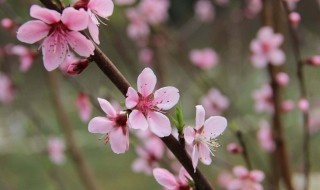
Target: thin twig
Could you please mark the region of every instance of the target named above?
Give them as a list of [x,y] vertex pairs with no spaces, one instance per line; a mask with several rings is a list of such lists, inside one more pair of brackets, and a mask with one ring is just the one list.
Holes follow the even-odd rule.
[[251,170],[252,170],[252,164],[251,164],[247,150],[247,148],[245,142],[243,138],[243,135],[241,131],[239,130],[236,131],[236,136],[243,150],[242,152],[242,156],[245,162],[248,169]]

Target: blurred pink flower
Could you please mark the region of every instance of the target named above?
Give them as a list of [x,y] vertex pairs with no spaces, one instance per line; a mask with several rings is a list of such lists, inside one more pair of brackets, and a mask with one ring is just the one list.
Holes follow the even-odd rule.
[[252,96],[255,102],[255,110],[258,112],[262,112],[273,113],[274,110],[272,97],[273,95],[271,87],[267,84],[258,89],[253,91]]
[[10,78],[3,73],[0,72],[0,102],[4,104],[8,104],[12,102],[15,95],[15,92],[13,84]]
[[239,145],[235,143],[229,143],[227,146],[227,151],[234,154],[242,153],[243,152],[243,148]]
[[179,91],[177,88],[169,86],[170,87],[164,87],[157,90],[153,93],[157,80],[156,76],[150,68],[145,68],[138,77],[137,84],[138,92],[131,87],[128,88],[126,102],[126,107],[129,109],[133,109],[129,116],[129,126],[134,129],[140,129],[145,130],[149,127],[151,131],[155,134],[160,137],[169,136],[172,132],[170,121],[167,116],[163,115],[163,110],[168,110],[175,106],[179,100]]
[[287,73],[283,72],[279,72],[276,76],[276,80],[279,85],[283,86],[287,86],[290,80],[290,79]]
[[25,72],[29,70],[37,54],[37,53],[26,47],[21,45],[14,45],[11,50],[12,54],[19,56],[20,62],[20,70],[21,72]]
[[144,19],[143,14],[142,16],[138,9],[134,8],[130,8],[126,10],[126,15],[130,22],[127,28],[127,33],[128,35],[131,39],[140,41],[141,39],[143,40],[147,38],[150,32],[150,29],[148,25]]
[[251,19],[257,16],[255,15],[259,15],[258,14],[262,9],[262,1],[260,0],[246,0],[246,7],[244,11],[244,13],[247,18]]
[[281,105],[282,111],[287,112],[292,111],[293,110],[295,106],[295,102],[291,100],[287,100],[283,101]]
[[258,170],[256,170],[248,171],[245,167],[241,166],[237,166],[233,168],[233,173],[235,176],[235,178],[228,184],[227,189],[230,190],[263,190],[263,186],[260,184],[263,180],[265,177],[264,173],[262,171]]
[[259,31],[257,35],[257,38],[252,41],[250,45],[250,48],[252,52],[251,60],[255,67],[259,68],[263,68],[264,67],[269,63],[275,65],[280,65],[284,63],[286,57],[284,53],[280,48],[281,45],[283,41],[283,37],[282,34],[276,34],[274,33],[272,28],[267,26],[266,27],[262,27]]
[[142,64],[146,65],[150,65],[151,64],[154,57],[154,54],[152,50],[148,48],[144,48],[140,50],[139,53],[139,60]]
[[212,49],[210,48],[205,48],[203,49],[195,49],[190,52],[189,57],[190,61],[195,65],[202,69],[209,69],[217,65],[219,60],[217,53]]
[[98,26],[100,21],[99,17],[106,18],[112,15],[113,13],[114,5],[112,1],[113,0],[79,0],[79,1],[75,3],[74,7],[77,9],[83,8],[83,9],[87,10],[89,16],[88,23],[88,29],[91,36],[95,43],[99,44],[100,43],[99,38],[99,30]]
[[260,122],[260,128],[257,134],[257,138],[261,148],[265,151],[267,152],[271,152],[274,151],[275,147],[275,144],[273,138],[272,131],[270,127],[268,122],[263,120],[263,121]]
[[42,51],[44,64],[45,68],[49,71],[56,69],[59,65],[63,63],[69,50],[69,46],[77,53],[81,56],[88,57],[93,54],[94,48],[94,44],[78,31],[86,29],[88,25],[88,15],[84,9],[77,10],[71,7],[69,7],[63,10],[62,15],[56,11],[43,8],[37,5],[33,5],[30,10],[30,15],[35,18],[40,20],[32,20],[25,23],[18,29],[17,38],[21,41],[27,43],[32,44],[44,38],[45,38],[42,44]]
[[309,108],[309,101],[307,99],[303,98],[299,100],[298,103],[298,108],[303,112],[307,112]]
[[222,115],[224,111],[228,108],[230,103],[227,97],[222,94],[221,93],[218,89],[212,88],[211,88],[207,95],[201,98],[201,103],[205,109],[207,113],[207,115]]
[[301,20],[301,17],[299,13],[295,12],[291,12],[288,17],[290,22],[291,23],[292,27],[297,28]]
[[199,0],[195,3],[194,7],[195,15],[201,22],[210,22],[214,20],[214,15],[215,13],[214,8],[212,4],[209,0]]
[[184,137],[187,144],[193,144],[192,158],[192,162],[195,172],[198,162],[199,158],[205,165],[210,165],[212,160],[211,161],[210,153],[214,155],[213,153],[219,145],[216,140],[217,137],[223,133],[227,126],[227,121],[224,117],[216,116],[212,116],[205,120],[205,109],[200,105],[196,105],[196,124],[195,128],[190,126],[184,128]]
[[66,148],[65,145],[64,141],[62,139],[55,137],[50,137],[48,141],[48,153],[51,161],[56,164],[59,165],[63,164],[65,160],[65,156],[64,152]]
[[122,111],[117,112],[111,104],[106,100],[99,98],[98,99],[99,103],[102,109],[106,114],[106,116],[104,117],[96,117],[92,119],[91,120],[88,125],[88,129],[90,133],[95,133],[104,134],[106,135],[105,142],[106,143],[110,142],[111,148],[114,153],[118,154],[123,153],[129,149],[129,131],[127,125],[127,113]]
[[121,6],[122,5],[131,5],[137,0],[114,0],[114,3]]
[[158,162],[163,156],[165,148],[163,143],[162,142],[159,138],[150,138],[148,139],[144,139],[143,145],[137,146],[136,149],[136,153],[137,153],[139,157],[133,162],[132,167],[133,171],[138,172],[142,172],[148,175],[151,175],[154,168],[158,167]]
[[306,59],[306,63],[310,65],[316,66],[320,66],[320,55],[317,55],[310,57]]
[[167,20],[168,16],[168,10],[170,5],[170,1],[168,0],[141,0],[141,1],[138,6],[138,9],[141,14],[145,20],[147,22],[152,25],[159,24]]
[[165,189],[170,190],[192,190],[192,188],[190,186],[189,188],[188,179],[191,180],[193,179],[191,177],[184,168],[181,168],[178,177],[176,177],[171,173],[168,170],[160,168],[156,168],[153,170],[153,174],[157,182],[165,188]]
[[9,18],[3,18],[1,21],[1,26],[5,29],[10,29],[8,30],[15,28],[15,24],[16,25],[14,21]]
[[76,102],[77,109],[78,109],[81,120],[85,122],[89,120],[90,116],[91,116],[92,108],[89,98],[85,93],[81,92],[78,95]]
[[232,174],[227,171],[221,171],[223,172],[219,173],[218,177],[217,181],[218,179],[218,183],[221,187],[226,188],[227,188],[228,184],[230,184],[230,183],[233,179],[233,178]]

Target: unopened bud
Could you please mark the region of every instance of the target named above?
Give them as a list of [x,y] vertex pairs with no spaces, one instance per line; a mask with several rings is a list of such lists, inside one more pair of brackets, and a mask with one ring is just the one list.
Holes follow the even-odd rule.
[[68,66],[67,73],[71,75],[77,75],[81,73],[82,71],[86,69],[89,63],[89,60],[87,59],[84,59],[80,60],[76,62],[72,63]]
[[243,153],[241,152],[243,152],[243,148],[239,145],[235,143],[230,143],[229,145],[228,143],[227,150],[227,151],[233,154]]
[[316,66],[320,66],[320,55],[316,55],[314,56],[313,56],[309,58],[307,58],[306,63],[310,65]]
[[300,22],[301,18],[300,14],[296,12],[291,12],[293,13],[290,13],[288,17],[289,17],[290,25],[291,23],[292,27],[297,28]]

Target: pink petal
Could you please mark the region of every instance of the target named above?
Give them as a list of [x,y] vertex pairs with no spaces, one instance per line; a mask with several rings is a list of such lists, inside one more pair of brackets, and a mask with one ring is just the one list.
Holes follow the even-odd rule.
[[224,117],[218,116],[212,116],[205,121],[204,128],[202,133],[208,138],[215,138],[222,134],[225,129],[226,129],[227,125],[227,121]]
[[179,178],[180,182],[184,185],[187,185],[188,183],[188,182],[187,178],[192,179],[188,172],[186,171],[184,167],[181,167],[180,171],[179,172]]
[[273,29],[271,27],[267,26],[264,26],[266,27],[262,27],[258,32],[258,36],[257,34],[259,40],[264,41],[268,41],[272,38],[273,34]]
[[37,5],[32,5],[30,9],[30,13],[31,17],[38,19],[48,24],[51,24],[56,23],[60,21],[61,15],[60,13],[54,10],[46,9],[48,8],[43,8]]
[[91,0],[88,4],[88,8],[92,10],[92,12],[93,12],[104,18],[106,18],[112,15],[114,7],[114,5],[112,1],[110,0]]
[[51,71],[59,67],[59,65],[63,63],[66,57],[68,49],[67,42],[63,36],[62,36],[58,33],[53,33],[53,34],[45,39],[42,45],[42,50],[44,65],[46,69],[46,70]]
[[138,92],[144,97],[146,97],[152,93],[155,87],[157,80],[156,76],[150,68],[145,68],[138,77],[137,83],[138,87]]
[[165,148],[163,142],[158,138],[151,138],[151,139],[146,142],[148,143],[145,143],[145,148],[157,158],[157,159],[161,159],[163,155]]
[[192,157],[192,162],[194,170],[195,173],[196,171],[196,170],[199,158],[199,153],[197,147],[197,145],[195,145],[193,146]]
[[189,126],[185,128],[184,129],[184,138],[186,142],[186,143],[191,144],[192,144],[195,138],[195,132],[194,128],[193,128]]
[[196,108],[196,129],[198,130],[204,125],[205,119],[205,111],[202,105],[197,105]]
[[113,127],[114,123],[108,119],[104,117],[95,117],[89,122],[88,126],[88,130],[90,133],[94,133],[105,134],[109,133],[110,131]]
[[91,36],[95,43],[100,44],[99,37],[99,29],[97,25],[90,19],[89,18],[88,25],[89,32]]
[[152,169],[154,168],[151,168],[147,160],[139,158],[135,160],[132,165],[132,170],[135,172],[143,172],[147,174],[147,175],[151,175],[152,173]]
[[269,53],[269,57],[270,61],[273,65],[282,65],[284,63],[285,59],[285,55],[283,51],[279,49],[276,49],[274,50]]
[[37,21],[33,20],[27,22],[20,27],[17,32],[17,38],[19,41],[27,43],[32,44],[42,39],[48,35],[50,28],[51,27],[41,21]]
[[178,189],[179,185],[175,178],[168,170],[159,168],[157,168],[153,170],[153,174],[157,182],[164,187],[170,190]]
[[270,42],[269,40],[270,45],[273,47],[278,47],[282,44],[283,40],[283,35],[281,34],[274,34],[271,40]]
[[115,129],[110,132],[110,144],[112,149],[114,153],[118,154],[123,153],[128,150],[129,146],[129,132],[127,127],[124,132],[121,127],[116,127],[118,128],[113,128]]
[[100,106],[102,109],[107,115],[112,117],[116,117],[116,112],[112,105],[108,101],[104,99],[98,98],[98,103],[99,101]]
[[264,68],[268,63],[268,59],[265,54],[253,54],[251,57],[251,61],[255,67],[260,68]]
[[205,144],[201,143],[199,144],[199,148],[200,160],[201,160],[203,164],[210,165],[212,161],[210,156],[210,152],[208,148]]
[[248,176],[249,172],[245,167],[241,166],[237,166],[233,168],[233,172],[235,176],[239,177],[239,178]]
[[75,31],[71,31],[66,33],[66,38],[69,44],[75,52],[79,54],[80,56],[89,57],[89,56],[95,54],[93,53],[95,48],[93,43],[80,33]]
[[64,9],[62,15],[61,20],[63,24],[71,30],[76,31],[80,31],[86,29],[88,25],[89,16],[85,10],[83,9],[77,10],[72,7],[67,7],[69,8]]
[[178,103],[180,95],[179,96],[179,91],[177,88],[173,87],[164,87],[157,90],[154,95],[154,101],[157,107],[163,110],[167,110],[170,109]]
[[125,104],[126,102],[126,107],[129,109],[131,109],[137,105],[139,100],[139,97],[137,92],[131,87],[129,87],[126,95],[127,96],[126,100]]
[[134,110],[130,113],[129,118],[129,126],[134,129],[138,129],[145,130],[148,128],[148,124],[146,119],[142,112],[141,112],[137,110]]
[[151,131],[158,136],[161,137],[169,136],[170,135],[172,130],[170,122],[167,116],[159,112],[149,112],[147,118],[148,123]]
[[250,172],[250,177],[256,181],[257,182],[261,182],[265,177],[264,173],[262,171],[256,170],[254,170]]

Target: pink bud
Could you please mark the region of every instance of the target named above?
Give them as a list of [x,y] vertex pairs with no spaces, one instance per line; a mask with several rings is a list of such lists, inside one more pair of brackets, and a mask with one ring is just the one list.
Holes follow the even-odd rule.
[[86,69],[89,63],[89,60],[87,59],[84,59],[80,60],[76,62],[72,63],[68,66],[67,73],[71,75],[77,75],[81,73],[84,69]]
[[141,49],[139,52],[139,58],[140,62],[144,64],[145,65],[150,65],[152,62],[152,60],[154,56],[154,54],[152,50],[148,48],[143,48],[145,49]]
[[297,28],[297,27],[300,22],[301,18],[300,14],[296,12],[291,12],[293,13],[290,13],[288,17],[289,17],[289,20],[292,26],[292,27]]
[[276,75],[276,79],[277,83],[281,86],[287,86],[289,82],[290,79],[287,73],[281,72]]
[[309,58],[307,58],[306,63],[310,65],[316,66],[320,66],[320,55],[316,55],[314,56],[313,56]]
[[228,152],[235,154],[242,153],[243,152],[243,148],[239,145],[235,143],[232,143],[228,144],[227,148]]
[[13,28],[15,24],[14,23],[11,19],[7,18],[3,18],[1,21],[1,26],[6,29],[12,29]]
[[307,99],[303,98],[299,100],[298,105],[299,109],[303,112],[306,112],[309,108],[309,103]]
[[282,105],[282,111],[287,112],[292,111],[293,110],[295,106],[293,101],[291,100],[286,100],[283,102],[282,103],[281,107]]

